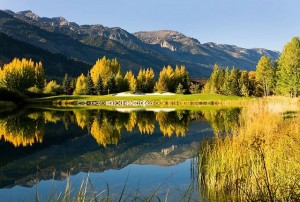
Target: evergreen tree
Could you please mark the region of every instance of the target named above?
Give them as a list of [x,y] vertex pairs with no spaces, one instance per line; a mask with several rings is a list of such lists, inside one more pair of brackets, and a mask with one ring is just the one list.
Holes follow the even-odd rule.
[[300,85],[300,42],[298,37],[294,37],[290,42],[286,44],[278,61],[278,74],[277,89],[276,89],[280,94],[289,95],[292,97],[294,97],[298,96]]
[[233,68],[230,73],[230,88],[229,86],[230,91],[229,94],[232,95],[238,95],[236,96],[240,95],[239,82],[240,75],[239,75],[240,73],[238,69]]
[[186,91],[181,83],[180,82],[176,90],[176,94],[184,94],[185,92]]
[[73,88],[72,90],[71,83],[72,79],[67,75],[69,74],[65,74],[62,85],[63,89],[65,94],[69,95],[73,93]]
[[87,78],[87,94],[90,95],[94,95],[95,94],[94,90],[95,92],[94,83],[91,77],[90,71],[89,71],[86,78]]
[[117,92],[124,92],[129,90],[129,86],[122,73],[120,72],[119,71],[115,77],[116,84],[117,88]]
[[226,95],[230,95],[230,72],[229,67],[226,67],[225,71],[224,80],[222,87],[222,94]]
[[240,95],[247,97],[249,96],[249,81],[248,72],[246,71],[242,71],[240,75],[239,84],[240,91]]
[[107,81],[106,89],[105,89],[108,95],[109,94],[116,93],[117,89],[115,78],[112,76],[110,76]]
[[275,71],[272,65],[271,61],[268,57],[264,56],[262,56],[258,63],[256,67],[256,79],[257,83],[260,83],[263,88],[264,94],[264,96],[269,96],[274,87],[275,83]]
[[95,85],[95,88],[96,94],[101,95],[105,94],[104,93],[104,87],[103,82],[101,76],[99,76],[97,81]]
[[179,68],[177,65],[174,71],[174,85],[177,86],[179,85],[179,83],[183,86],[183,90],[184,88],[185,92],[187,92],[191,84],[190,83],[190,77],[188,72],[185,67],[186,66],[180,66]]

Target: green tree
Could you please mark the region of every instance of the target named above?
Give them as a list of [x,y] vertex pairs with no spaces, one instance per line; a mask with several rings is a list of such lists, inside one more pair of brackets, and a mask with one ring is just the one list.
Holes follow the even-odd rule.
[[191,84],[190,79],[189,73],[186,69],[185,66],[176,66],[176,67],[174,71],[174,84],[176,88],[177,88],[180,83],[182,85],[185,92],[187,92]]
[[275,71],[272,65],[272,64],[271,60],[267,57],[266,56],[262,56],[258,63],[256,67],[256,79],[257,83],[260,83],[263,88],[264,93],[264,97],[265,96],[271,95],[270,94],[273,89],[275,85]]
[[117,92],[124,92],[129,90],[129,86],[127,81],[125,79],[122,73],[120,72],[119,71],[115,77],[116,84],[117,90]]
[[87,80],[87,93],[88,95],[92,95],[95,94],[94,82],[93,81],[91,76],[90,71],[89,71],[86,78]]
[[180,82],[176,90],[176,94],[184,94],[185,92],[186,91],[181,83]]
[[230,95],[238,95],[236,96],[240,95],[239,82],[240,75],[240,71],[238,69],[232,68],[231,72],[230,73]]
[[249,96],[249,79],[248,72],[244,70],[244,71],[241,72],[239,81],[240,95],[247,97]]
[[225,95],[230,95],[230,72],[229,67],[226,67],[224,77],[224,81],[222,87],[222,93]]
[[106,89],[107,94],[109,94],[116,93],[117,89],[115,78],[112,76],[110,76],[107,81],[107,84],[105,89]]
[[65,94],[70,95],[72,94],[74,89],[72,89],[71,84],[72,79],[67,75],[69,74],[65,74],[62,85],[63,89]]
[[95,88],[96,94],[101,95],[105,94],[104,93],[104,87],[103,82],[101,76],[99,76],[97,81],[95,85]]
[[289,95],[292,97],[297,97],[299,92],[300,84],[300,42],[298,37],[294,37],[290,42],[286,44],[278,61],[278,74],[277,89],[276,89],[280,94]]

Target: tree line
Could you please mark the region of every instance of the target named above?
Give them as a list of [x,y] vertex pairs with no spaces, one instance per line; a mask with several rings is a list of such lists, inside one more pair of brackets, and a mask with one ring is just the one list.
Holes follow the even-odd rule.
[[273,62],[266,56],[262,56],[256,66],[256,71],[251,71],[239,70],[234,68],[230,69],[228,67],[224,68],[220,68],[217,64],[214,66],[213,71],[208,81],[203,88],[203,92],[227,95],[248,96],[258,96],[281,95],[293,97],[298,97],[300,86],[300,42],[298,37],[294,37],[291,41],[286,44],[279,59]]
[[195,93],[199,92],[199,86],[191,85],[189,73],[184,66],[177,66],[173,69],[171,66],[163,67],[156,81],[155,73],[152,68],[141,68],[136,76],[132,71],[128,71],[124,74],[121,70],[121,65],[117,59],[110,59],[103,57],[102,59],[98,59],[93,67],[86,74],[82,74],[76,78],[70,77],[67,73],[64,77],[61,84],[55,80],[53,80],[46,82],[46,77],[43,66],[41,62],[36,63],[31,60],[15,58],[12,62],[3,66],[0,70],[0,87],[13,91],[27,94],[50,95],[59,95],[63,94],[72,95],[103,95],[129,91],[133,93],[172,92],[182,94],[191,92]]

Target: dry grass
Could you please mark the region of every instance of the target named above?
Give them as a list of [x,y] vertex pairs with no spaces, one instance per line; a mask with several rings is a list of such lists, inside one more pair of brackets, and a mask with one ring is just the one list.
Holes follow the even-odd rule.
[[252,102],[249,106],[244,108],[240,117],[240,122],[233,129],[232,133],[222,137],[217,136],[212,142],[204,144],[200,155],[199,174],[199,180],[205,191],[205,195],[211,200],[218,200],[227,198],[227,200],[240,201],[300,201],[300,119],[294,111],[299,111],[299,100],[277,97],[263,99]]

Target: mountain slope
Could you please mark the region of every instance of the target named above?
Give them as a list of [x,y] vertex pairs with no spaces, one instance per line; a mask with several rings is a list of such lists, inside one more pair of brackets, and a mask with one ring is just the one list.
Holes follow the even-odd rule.
[[165,53],[178,59],[185,61],[190,61],[201,64],[205,66],[207,65],[210,66],[217,63],[223,66],[235,66],[249,70],[253,70],[257,62],[261,56],[266,55],[272,59],[272,60],[276,60],[279,56],[279,52],[262,49],[246,49],[231,45],[220,45],[213,43],[208,43],[202,44],[197,40],[186,36],[178,32],[169,30],[159,30],[161,31],[138,32],[133,34],[146,43],[150,44],[158,48],[164,49]]
[[132,34],[123,29],[116,27],[111,28],[100,25],[79,25],[73,22],[68,21],[62,17],[47,18],[39,16],[30,11],[24,11],[16,13],[6,10],[0,13],[0,31],[15,38],[55,53],[60,53],[72,58],[92,64],[99,58],[105,55],[108,57],[117,57],[120,61],[124,70],[132,69],[135,73],[142,67],[152,67],[157,74],[164,65],[185,65],[193,77],[205,77],[209,76],[212,70],[212,66],[216,63],[222,66],[234,66],[241,69],[254,70],[257,62],[262,55],[266,55],[275,61],[279,56],[279,52],[262,49],[246,49],[231,45],[220,45],[213,43],[206,43],[202,44],[196,39],[188,37],[179,32],[166,30],[147,32],[139,32]]
[[15,57],[19,58],[23,58],[32,59],[37,62],[38,61],[42,61],[45,71],[46,75],[50,75],[52,77],[63,77],[67,73],[70,75],[75,77],[80,75],[82,72],[86,73],[91,66],[81,61],[76,61],[72,59],[68,59],[66,56],[59,54],[54,54],[42,49],[14,39],[0,32],[0,66],[9,62]]
[[[92,35],[83,34],[83,36],[72,36],[72,27],[68,27],[69,32],[65,31],[56,31],[59,30],[65,30],[67,24],[72,25],[76,23],[67,23],[61,18],[55,18],[54,20],[60,19],[59,27],[56,27],[56,23],[51,19],[45,20],[45,18],[41,24],[39,21],[34,22],[27,16],[20,17],[21,14],[15,14],[9,11],[0,11],[0,31],[14,38],[55,53],[60,53],[65,55],[68,57],[77,59],[92,64],[99,58],[103,57],[104,55],[111,58],[116,57],[120,60],[124,70],[132,70],[137,73],[140,67],[152,67],[157,73],[164,66],[169,64],[173,65],[177,64],[181,64],[181,62],[166,56],[160,53],[152,53],[152,50],[145,49],[145,51],[141,51],[138,49],[131,49],[118,41],[112,40],[98,34]],[[199,65],[192,65],[197,68],[190,69],[193,73],[208,75],[211,70],[203,68]],[[31,13],[32,19],[38,19],[40,18]],[[47,29],[45,28],[49,26],[49,21],[52,26],[53,30]],[[102,26],[91,26],[87,25],[81,27],[100,27]],[[142,42],[132,35],[134,39],[140,43]],[[22,14],[30,15],[27,11]],[[187,63],[183,63],[187,66],[192,66]],[[45,25],[44,21],[48,22]]]

